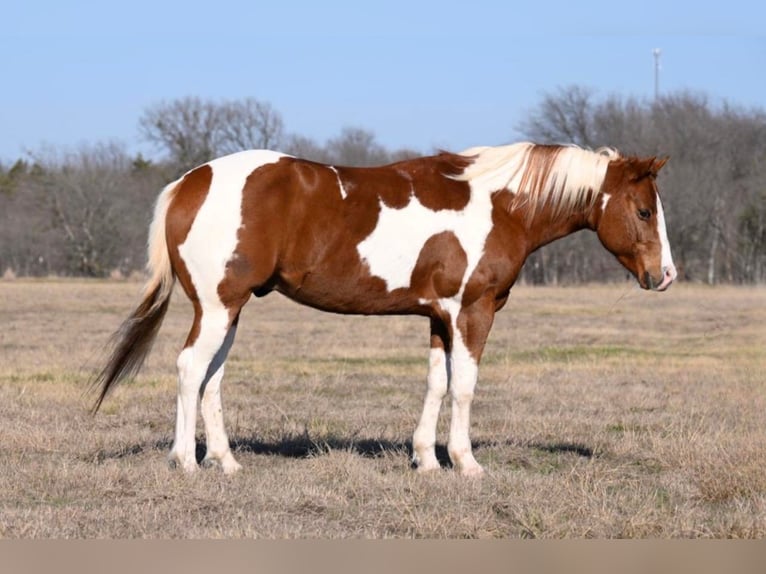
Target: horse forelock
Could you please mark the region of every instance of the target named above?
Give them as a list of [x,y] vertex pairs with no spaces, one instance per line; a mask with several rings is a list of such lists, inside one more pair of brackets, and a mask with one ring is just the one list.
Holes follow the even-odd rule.
[[469,148],[459,154],[472,162],[454,179],[470,182],[472,189],[483,189],[490,194],[505,189],[515,196],[510,205],[511,209],[526,209],[528,219],[544,208],[552,209],[555,216],[566,216],[595,202],[603,183],[609,163],[622,156],[613,148],[601,148],[595,151],[587,150],[576,146],[542,145],[524,142],[506,146]]

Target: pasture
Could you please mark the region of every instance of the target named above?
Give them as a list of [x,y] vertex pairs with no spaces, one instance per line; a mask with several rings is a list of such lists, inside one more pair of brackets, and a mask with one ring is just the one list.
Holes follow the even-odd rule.
[[[223,383],[224,412],[235,455],[244,469],[230,478],[214,468],[187,475],[168,469],[165,458],[172,442],[176,394],[175,359],[191,322],[190,304],[177,290],[152,354],[139,378],[118,388],[94,418],[88,412],[92,397],[84,396],[88,376],[100,365],[102,345],[139,300],[139,283],[62,280],[18,281],[0,281],[0,538],[226,538],[405,537],[458,538],[765,537],[766,529],[766,289],[729,287],[711,288],[679,284],[663,294],[641,292],[631,284],[562,288],[515,287],[506,308],[499,312],[482,361],[470,429],[477,459],[487,471],[482,479],[464,479],[448,468],[421,475],[410,469],[411,436],[421,410],[428,359],[428,320],[415,317],[340,317],[299,306],[275,294],[246,305]],[[445,466],[449,404],[445,401],[439,424],[438,453]]]

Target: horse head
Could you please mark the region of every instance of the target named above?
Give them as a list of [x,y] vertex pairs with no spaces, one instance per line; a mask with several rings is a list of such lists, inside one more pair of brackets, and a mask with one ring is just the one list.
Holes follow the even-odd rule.
[[603,183],[600,198],[595,207],[592,224],[605,248],[615,255],[622,265],[634,275],[642,288],[663,291],[667,289],[677,276],[677,271],[672,259],[662,204],[656,183],[658,173],[668,159],[625,157],[610,162]]

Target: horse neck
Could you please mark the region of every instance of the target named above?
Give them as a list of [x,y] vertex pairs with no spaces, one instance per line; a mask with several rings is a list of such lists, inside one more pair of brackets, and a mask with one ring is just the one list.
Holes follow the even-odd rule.
[[554,241],[586,228],[593,229],[590,208],[583,208],[571,213],[557,214],[549,206],[538,210],[531,218],[524,214],[522,218],[525,229],[530,253],[543,246]]

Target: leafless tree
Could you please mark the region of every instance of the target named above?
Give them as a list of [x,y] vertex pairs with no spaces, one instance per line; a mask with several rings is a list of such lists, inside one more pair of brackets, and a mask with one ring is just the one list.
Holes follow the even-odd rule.
[[[48,227],[58,236],[58,272],[89,276],[104,276],[114,269],[121,268],[125,271],[142,267],[143,260],[134,256],[136,238],[145,236],[152,198],[144,192],[132,170],[131,160],[120,144],[109,143],[82,147],[72,151],[45,150],[35,155],[36,172],[30,175],[24,183],[26,193],[33,198],[38,210],[48,215]],[[33,243],[33,235],[25,240]]]
[[284,143],[282,147],[282,151],[289,154],[306,159],[319,162],[327,163],[331,161],[330,155],[324,146],[320,145],[314,140],[308,137],[294,134],[285,137]]
[[377,142],[373,132],[357,127],[345,127],[339,136],[328,141],[325,148],[331,161],[338,164],[362,167],[379,165],[387,163],[390,159],[388,152]]
[[554,94],[546,94],[539,105],[519,127],[520,131],[539,143],[572,143],[587,147],[594,147],[593,104],[593,94],[590,89],[577,85],[561,88]]
[[188,97],[170,102],[163,102],[146,109],[139,120],[139,130],[144,139],[156,145],[165,151],[169,160],[178,166],[180,172],[210,160],[218,154],[217,148],[222,114],[219,106],[212,102],[195,97]]
[[283,121],[280,114],[269,103],[259,101],[253,98],[248,98],[244,100],[223,102],[219,107],[219,124],[218,128],[216,152],[220,154],[230,153],[248,149],[278,149],[282,143],[283,133]]
[[54,253],[58,237],[52,232],[48,215],[41,207],[37,197],[30,188],[29,181],[32,172],[38,172],[40,168],[24,160],[18,160],[12,167],[0,170],[0,275],[8,270],[17,275],[35,276],[46,275],[56,268]]
[[280,114],[268,103],[249,98],[243,100],[218,102],[191,97],[167,102],[163,102],[146,109],[139,120],[139,129],[145,140],[155,144],[167,153],[167,160],[176,166],[176,171],[183,172],[218,156],[246,149],[278,147],[283,135],[283,122]]

